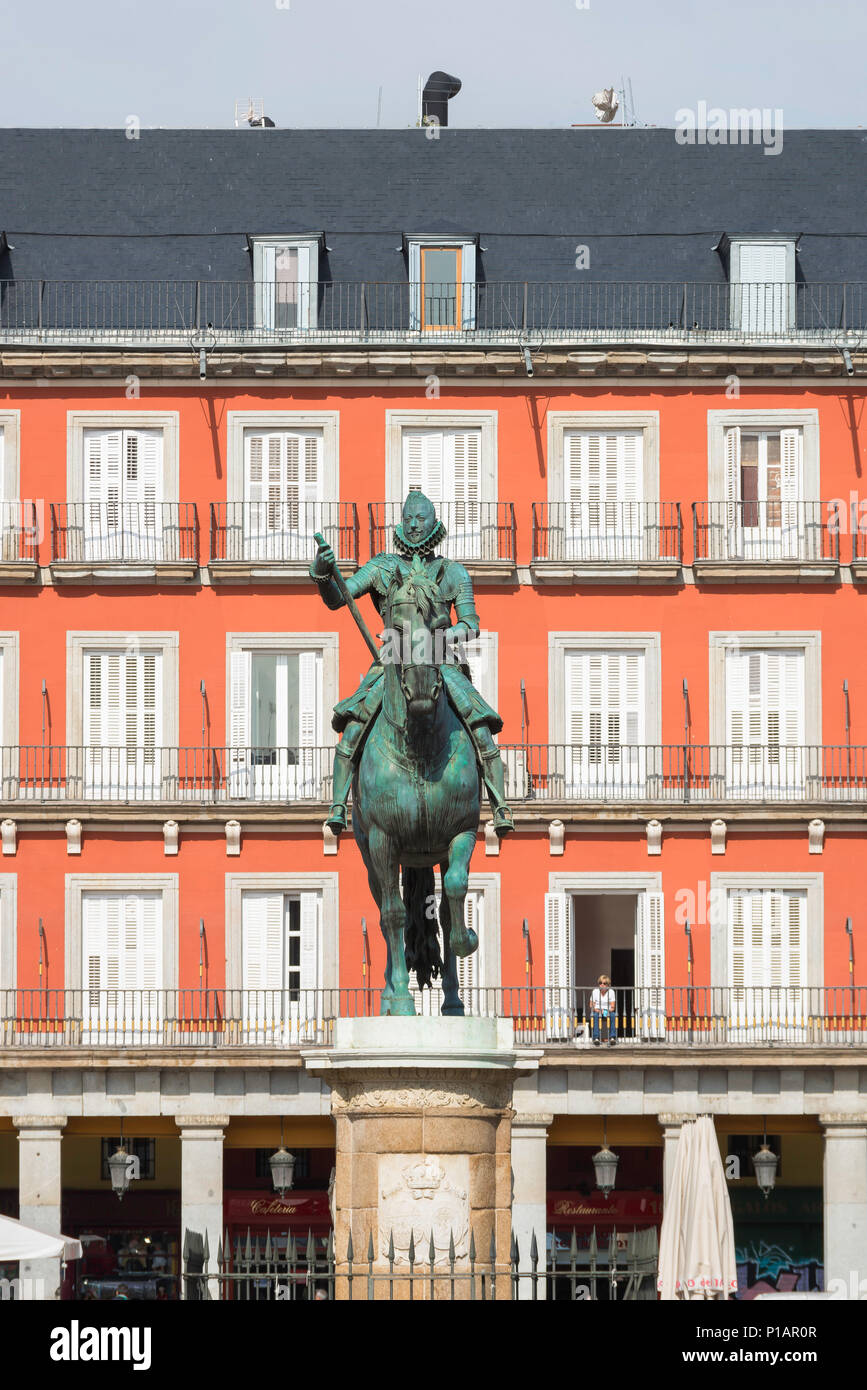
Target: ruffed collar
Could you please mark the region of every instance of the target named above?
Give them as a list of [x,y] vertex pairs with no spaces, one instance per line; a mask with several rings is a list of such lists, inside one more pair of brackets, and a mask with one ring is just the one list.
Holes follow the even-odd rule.
[[436,547],[446,534],[446,529],[442,521],[438,520],[429,535],[420,542],[410,542],[405,538],[401,525],[397,525],[394,530],[395,549],[403,556],[409,558],[415,555],[424,556],[431,555]]

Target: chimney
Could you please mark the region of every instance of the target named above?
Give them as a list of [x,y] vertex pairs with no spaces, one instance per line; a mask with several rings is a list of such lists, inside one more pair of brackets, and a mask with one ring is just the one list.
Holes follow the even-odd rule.
[[438,124],[442,127],[448,126],[448,101],[461,90],[461,81],[455,77],[439,70],[432,73],[427,80],[422,93],[422,123],[429,122]]

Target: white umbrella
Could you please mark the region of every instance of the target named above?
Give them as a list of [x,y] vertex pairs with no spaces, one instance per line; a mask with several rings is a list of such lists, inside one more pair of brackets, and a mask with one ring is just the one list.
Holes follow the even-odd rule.
[[82,1258],[82,1246],[79,1240],[61,1235],[54,1235],[31,1228],[10,1217],[0,1216],[0,1262],[57,1258],[67,1261]]
[[661,1232],[657,1289],[662,1299],[724,1298],[737,1290],[733,1226],[730,1203],[714,1128],[710,1117],[705,1116],[681,1126],[670,1192],[666,1199]]

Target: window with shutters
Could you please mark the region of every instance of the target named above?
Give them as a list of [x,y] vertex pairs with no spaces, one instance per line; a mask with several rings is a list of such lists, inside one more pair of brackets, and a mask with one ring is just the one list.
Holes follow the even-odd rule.
[[730,996],[729,1009],[730,1027],[746,1036],[759,1029],[764,1037],[783,1037],[788,1028],[797,1029],[806,1022],[807,950],[807,890],[769,888],[735,888],[728,891],[728,939]]
[[229,634],[228,722],[230,753],[230,796],[265,800],[330,800],[331,748],[325,742],[326,714],[336,699],[336,642],[310,644],[310,636],[279,634]]
[[163,894],[159,891],[84,891],[81,896],[81,949],[82,971],[81,988],[86,1002],[83,1011],[85,1026],[90,1032],[112,1034],[118,1031],[131,1034],[130,1041],[140,1040],[159,1030],[164,1011],[162,948],[163,928]]
[[0,412],[0,539],[2,543],[2,560],[13,561],[22,557],[21,528],[31,523],[30,505],[23,506],[19,499],[19,459],[18,455],[19,425],[19,412]]
[[430,238],[406,238],[410,295],[410,328],[426,333],[460,332],[473,329],[476,325],[476,243],[474,239]]
[[572,797],[599,795],[616,797],[640,794],[644,786],[647,766],[646,673],[646,652],[637,648],[582,648],[576,647],[565,652],[565,724],[563,738],[566,746],[565,767],[565,795]]
[[135,646],[126,651],[90,649],[84,653],[84,707],[85,795],[97,798],[129,794],[144,797],[160,796],[162,777],[163,732],[162,651]]
[[163,431],[159,428],[85,429],[83,437],[84,464],[83,559],[107,562],[137,561],[154,562],[162,559],[164,519],[163,504]]
[[778,560],[806,555],[806,524],[808,520],[803,507],[803,432],[800,428],[754,430],[734,423],[725,433],[726,485],[726,522],[727,558],[736,559]]
[[726,652],[725,665],[727,750],[727,778],[729,794],[759,793],[794,796],[803,791],[805,751],[805,651],[796,647],[771,649],[730,647]]
[[314,891],[291,893],[274,890],[248,890],[241,893],[241,967],[242,1011],[247,1041],[302,1041],[308,1024],[322,1017],[323,1009],[317,995],[320,985],[322,893]]
[[733,238],[730,244],[731,326],[751,336],[782,336],[794,329],[796,320],[795,277],[795,240],[749,239]]
[[643,544],[643,456],[644,435],[642,430],[600,430],[568,429],[564,437],[564,515],[563,558],[587,562],[634,562],[649,557]]
[[0,874],[0,1018],[16,1015],[17,1007],[14,992],[18,986],[17,973],[17,874]]
[[253,243],[256,327],[273,333],[288,333],[313,329],[317,324],[318,284],[318,262],[321,238],[271,239],[256,239]]
[[481,503],[481,429],[472,428],[416,429],[408,428],[403,431],[403,495],[415,490],[425,493],[435,505],[448,533],[439,550],[454,559],[479,558],[482,548]]
[[313,533],[324,529],[324,445],[322,429],[251,429],[244,432],[244,558],[264,561],[283,562],[308,559],[314,546]]

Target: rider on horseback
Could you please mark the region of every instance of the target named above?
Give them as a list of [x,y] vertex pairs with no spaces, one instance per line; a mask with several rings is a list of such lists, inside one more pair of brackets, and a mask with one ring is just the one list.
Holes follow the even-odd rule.
[[[409,493],[402,510],[402,524],[394,528],[395,553],[380,553],[344,581],[352,598],[369,593],[380,615],[393,580],[423,566],[426,590],[434,595],[435,617],[430,626],[451,645],[474,639],[480,628],[470,576],[462,564],[434,555],[435,549],[446,533],[431,501],[419,491]],[[447,661],[441,666],[444,685],[452,706],[473,740],[492,810],[494,830],[500,837],[514,829],[512,814],[505,800],[504,767],[492,736],[502,728],[502,720],[472,685],[467,667]],[[374,662],[355,693],[335,706],[332,727],[344,735],[336,748],[333,774],[334,800],[326,822],[336,834],[346,828],[346,803],[352,781],[353,770],[366,735],[381,707],[383,691],[383,666]],[[333,577],[335,558],[330,546],[320,546],[309,572],[329,609],[336,610],[345,602]],[[457,622],[449,627],[452,604]]]

